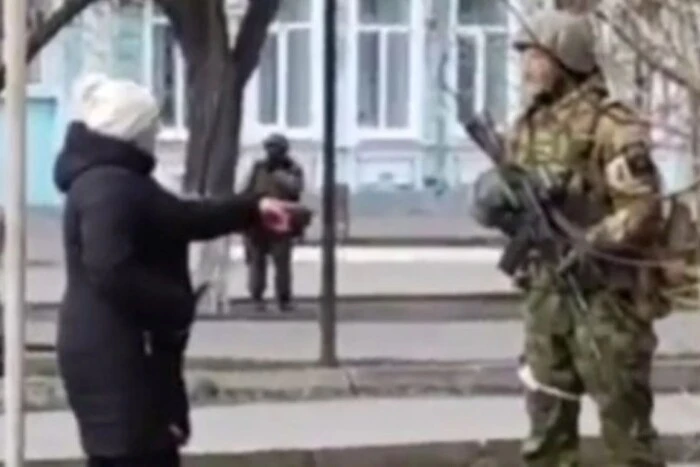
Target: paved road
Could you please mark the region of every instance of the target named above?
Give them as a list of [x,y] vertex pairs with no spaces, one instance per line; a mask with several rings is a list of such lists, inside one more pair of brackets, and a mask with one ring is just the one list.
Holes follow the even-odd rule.
[[[497,439],[508,440],[519,439],[527,430],[527,421],[520,398],[508,397],[477,397],[453,399],[352,400],[285,404],[256,404],[228,407],[202,408],[193,411],[193,438],[187,451],[191,453],[239,453],[274,450],[405,445],[433,442],[459,442]],[[74,421],[67,412],[29,414],[28,418],[27,451],[29,459],[61,459],[78,457],[80,453]],[[690,435],[700,432],[700,396],[659,396],[656,400],[655,421],[663,435]],[[581,420],[582,435],[590,436],[598,433],[598,423],[593,406],[586,400]],[[0,450],[4,445],[4,434],[0,431]]]
[[[516,359],[520,353],[523,336],[521,323],[514,320],[501,322],[379,323],[340,323],[338,327],[338,352],[342,359],[353,360],[376,359],[383,360],[460,361]],[[202,321],[195,325],[189,347],[189,356],[249,360],[291,362],[317,360],[320,345],[318,324],[305,322],[286,322]],[[658,352],[663,355],[700,355],[700,341],[697,337],[700,326],[700,314],[676,314],[658,323],[659,343]],[[56,330],[54,320],[30,322],[29,333],[31,341],[37,343],[51,343],[55,341]]]

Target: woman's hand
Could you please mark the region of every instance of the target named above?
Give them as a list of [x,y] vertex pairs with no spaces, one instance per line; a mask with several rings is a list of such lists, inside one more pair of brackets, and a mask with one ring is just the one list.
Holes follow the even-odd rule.
[[274,232],[282,234],[291,232],[293,218],[296,212],[304,208],[297,203],[269,197],[265,197],[260,200],[259,207],[263,225],[268,229]]

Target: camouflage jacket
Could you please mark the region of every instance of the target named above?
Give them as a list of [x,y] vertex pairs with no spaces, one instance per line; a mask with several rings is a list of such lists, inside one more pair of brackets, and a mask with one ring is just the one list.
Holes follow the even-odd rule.
[[587,241],[597,249],[633,252],[642,255],[647,247],[654,244],[663,225],[660,198],[660,177],[650,155],[650,132],[647,124],[641,121],[632,109],[619,102],[609,99],[602,78],[595,77],[550,105],[529,108],[518,121],[509,141],[509,161],[529,169],[546,168],[549,173],[557,174],[566,184],[566,191],[574,201],[565,210],[568,218],[581,229]]

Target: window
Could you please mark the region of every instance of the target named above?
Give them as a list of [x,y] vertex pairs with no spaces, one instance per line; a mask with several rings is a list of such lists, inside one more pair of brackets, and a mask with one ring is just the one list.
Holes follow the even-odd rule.
[[503,121],[506,117],[508,106],[508,83],[507,79],[508,47],[507,7],[505,2],[493,0],[454,0],[455,46],[456,83],[459,99],[457,107],[457,118],[461,121],[473,113],[488,109],[496,121]]
[[150,30],[152,47],[150,51],[149,73],[148,77],[150,86],[161,108],[161,117],[163,126],[182,129],[187,127],[186,80],[184,70],[184,61],[173,33],[172,27],[162,13],[156,10],[150,15],[151,21]]
[[276,21],[270,28],[266,42],[261,54],[258,71],[257,102],[257,119],[260,124],[288,128],[306,128],[310,126],[312,117],[311,113],[312,105],[311,93],[312,85],[312,52],[311,48],[312,26],[312,0],[283,0]]
[[411,69],[411,0],[358,0],[357,55],[357,109],[356,122],[360,127],[376,129],[404,129],[410,125]]

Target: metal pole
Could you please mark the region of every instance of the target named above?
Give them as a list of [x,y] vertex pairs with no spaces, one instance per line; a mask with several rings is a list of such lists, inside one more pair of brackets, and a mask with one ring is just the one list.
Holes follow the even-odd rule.
[[[693,182],[700,180],[700,123],[698,119],[700,118],[700,96],[696,93],[689,90],[690,97],[691,113],[691,142],[690,146],[691,152],[693,172]],[[694,200],[695,204],[694,208],[695,220],[697,226],[700,230],[700,195],[696,192],[694,196]],[[697,274],[699,279],[696,285],[698,296],[698,300],[700,300],[700,266],[699,264]],[[700,244],[698,247],[698,257],[700,257]],[[696,306],[700,307],[700,304]]]
[[26,0],[4,0],[4,20],[5,40],[4,51],[6,70],[5,112],[6,118],[6,151],[5,182],[6,186],[5,199],[6,234],[4,274],[5,273],[4,321],[5,341],[5,467],[22,467],[24,463],[24,425],[23,402],[24,354],[25,245],[26,215],[25,185],[26,171],[25,155],[26,83],[27,68],[26,61]]
[[323,232],[322,280],[320,321],[321,341],[321,348],[320,363],[324,366],[337,366],[336,345],[336,272],[335,257],[336,235],[335,206],[335,142],[336,92],[335,88],[336,80],[336,0],[325,0],[324,31],[324,151],[323,178],[323,210],[322,214]]

